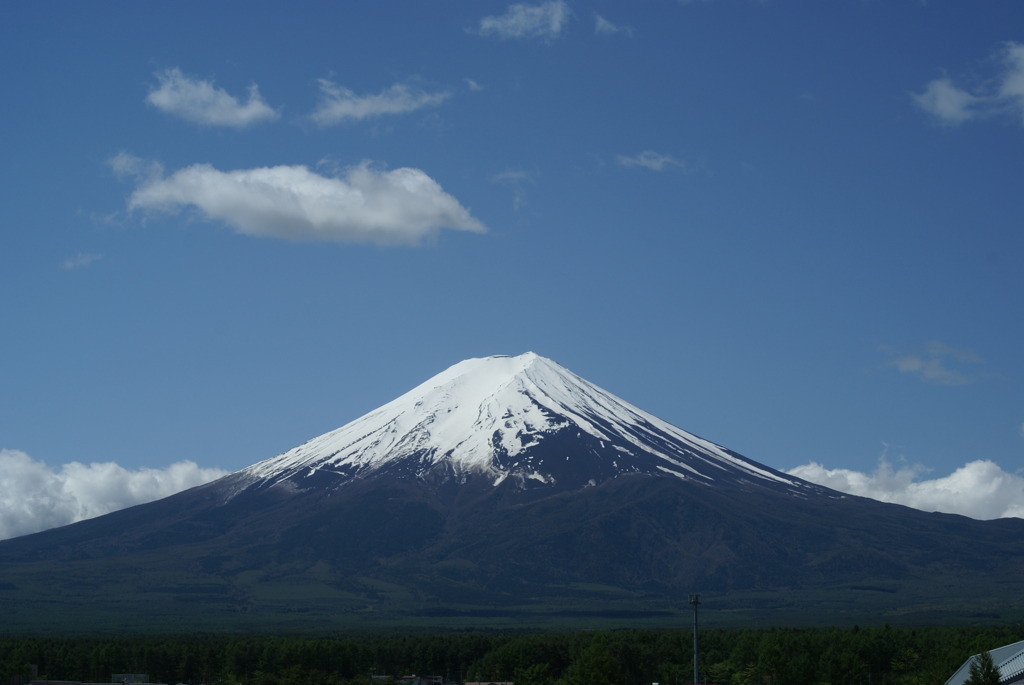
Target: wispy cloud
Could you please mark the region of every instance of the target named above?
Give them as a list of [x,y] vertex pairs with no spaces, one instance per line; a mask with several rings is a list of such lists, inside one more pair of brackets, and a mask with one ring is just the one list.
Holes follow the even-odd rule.
[[512,4],[504,14],[484,17],[479,23],[478,32],[482,35],[493,35],[503,38],[536,38],[552,40],[560,36],[566,27],[571,16],[567,3],[561,0],[555,0],[535,5],[521,4]]
[[0,449],[0,539],[6,539],[76,522],[135,505],[155,500],[227,475],[227,471],[214,468],[201,468],[191,461],[181,461],[161,469],[149,468],[130,470],[111,462],[85,464],[72,462],[55,469],[18,450]]
[[164,166],[155,160],[145,160],[122,150],[108,160],[108,164],[116,175],[122,179],[131,178],[149,181],[159,179],[164,173]]
[[[303,166],[281,166],[221,171],[207,164],[192,165],[167,176],[141,176],[128,201],[129,210],[154,210],[172,212],[188,207],[195,208],[206,219],[224,222],[238,233],[299,241],[318,241],[399,245],[414,245],[434,236],[443,228],[484,233],[487,229],[435,181],[420,169],[406,168],[383,171],[364,163],[330,176],[320,175]],[[111,164],[131,167],[120,154]]]
[[982,110],[977,108],[979,103],[985,101],[957,87],[947,78],[932,80],[921,93],[912,94],[914,101],[923,109],[941,121],[948,124],[959,124],[977,115]]
[[65,270],[72,270],[86,268],[102,258],[102,255],[91,253],[84,253],[80,252],[75,255],[66,259],[61,265],[61,268]]
[[633,31],[632,27],[615,24],[600,15],[595,14],[595,34],[600,35],[609,35],[624,34],[628,36],[633,36]]
[[157,108],[191,122],[203,125],[242,128],[258,123],[277,119],[280,115],[263,100],[255,83],[249,87],[248,98],[244,103],[224,90],[216,87],[211,81],[195,79],[185,75],[175,67],[156,74],[159,84],[148,93],[146,101]]
[[[925,346],[924,351],[898,356],[885,364],[902,372],[913,375],[926,382],[939,385],[954,386],[967,385],[981,380],[984,376],[981,370],[984,360],[971,350],[953,347],[938,341],[931,341]],[[892,355],[891,349],[885,346],[882,350]]]
[[513,192],[513,208],[517,211],[521,210],[526,204],[527,198],[525,187],[526,185],[534,182],[533,175],[526,171],[513,169],[501,172],[492,176],[490,182],[511,187]]
[[368,95],[359,95],[326,79],[320,79],[321,101],[310,117],[317,123],[324,126],[365,119],[384,115],[408,113],[424,108],[436,106],[445,101],[451,95],[448,91],[428,92],[414,89],[404,84],[396,84],[378,94]]
[[929,82],[920,93],[911,93],[912,99],[918,106],[944,124],[956,125],[975,119],[1009,113],[1024,125],[1024,44],[1008,41],[997,50],[996,57],[999,68],[996,76],[972,91],[967,88],[957,85],[947,76]]
[[620,165],[629,168],[643,168],[658,172],[666,170],[673,167],[683,169],[687,168],[684,162],[672,156],[659,153],[650,150],[646,150],[636,155],[630,156],[622,155],[618,155],[616,159]]
[[922,510],[959,514],[983,520],[1008,517],[1024,518],[1024,477],[1007,472],[990,460],[971,461],[947,476],[930,479],[920,479],[928,471],[920,466],[894,468],[883,456],[873,474],[844,469],[828,469],[814,462],[788,470],[788,474],[849,494],[867,497],[885,502],[900,504]]

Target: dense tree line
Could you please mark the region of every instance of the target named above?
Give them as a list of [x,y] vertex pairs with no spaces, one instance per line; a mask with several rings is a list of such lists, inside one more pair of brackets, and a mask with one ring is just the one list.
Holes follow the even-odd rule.
[[[368,685],[373,675],[437,674],[452,680],[511,680],[520,685],[684,685],[692,682],[692,633],[688,630],[625,630],[569,633],[463,633],[313,637],[281,637],[214,635],[115,637],[0,637],[0,684],[24,675],[34,663],[41,678],[103,682],[113,673],[148,673],[153,682],[234,685],[269,685],[303,683],[333,685]],[[897,628],[887,626],[866,628],[705,630],[700,633],[701,681],[723,685],[941,685],[968,656],[1024,639],[1024,626],[999,627]]]

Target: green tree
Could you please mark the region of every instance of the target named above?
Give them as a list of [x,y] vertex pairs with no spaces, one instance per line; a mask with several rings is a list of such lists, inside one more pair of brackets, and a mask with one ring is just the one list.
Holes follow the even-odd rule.
[[567,670],[565,680],[570,685],[617,685],[623,681],[621,665],[612,653],[607,639],[596,640],[587,647],[576,657]]
[[518,672],[515,678],[516,685],[551,685],[554,679],[551,674],[551,666],[545,663],[538,663],[525,668]]
[[978,655],[971,663],[969,671],[969,677],[965,685],[999,685],[1000,677],[1000,673],[994,663],[990,653],[986,651]]

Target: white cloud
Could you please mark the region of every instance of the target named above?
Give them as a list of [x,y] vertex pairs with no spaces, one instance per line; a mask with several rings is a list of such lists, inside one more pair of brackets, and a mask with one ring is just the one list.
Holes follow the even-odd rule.
[[613,35],[623,33],[629,36],[633,36],[633,29],[628,26],[620,26],[606,19],[600,15],[595,15],[595,34],[602,35]]
[[926,480],[917,480],[926,470],[919,466],[896,469],[883,457],[874,473],[868,474],[845,469],[828,469],[814,462],[788,470],[788,474],[849,494],[867,497],[885,502],[900,504],[922,510],[959,514],[982,520],[1009,517],[1024,518],[1024,477],[1004,471],[995,463],[989,460],[978,460],[967,463],[948,476]]
[[20,451],[0,449],[0,540],[72,523],[161,498],[224,476],[230,472],[212,468],[201,468],[191,461],[181,461],[162,469],[144,468],[132,471],[111,462],[84,464],[75,461],[54,469]]
[[571,15],[567,3],[561,0],[555,0],[537,5],[517,4],[511,5],[503,15],[489,16],[481,19],[478,31],[481,35],[496,35],[502,38],[539,38],[550,40],[559,37],[565,28]]
[[956,85],[947,77],[936,79],[928,83],[921,93],[911,93],[911,97],[917,105],[943,123],[955,125],[974,119],[992,116],[1007,112],[1019,119],[1024,125],[1024,43],[1006,42],[997,52],[997,59],[1000,65],[1000,71],[991,82],[980,87],[973,93],[965,88]]
[[666,155],[649,150],[647,150],[633,156],[618,155],[617,160],[620,165],[629,168],[645,168],[654,171],[662,171],[674,166],[682,169],[686,169],[685,163],[669,155]]
[[927,343],[924,352],[900,356],[887,363],[902,373],[909,373],[928,383],[950,386],[958,386],[977,382],[983,378],[983,374],[974,370],[985,361],[975,353],[966,349],[955,348],[937,341]]
[[61,269],[70,270],[85,268],[102,258],[102,255],[91,253],[83,253],[79,252],[75,256],[67,258],[61,265]]
[[[207,164],[192,165],[167,176],[139,176],[139,184],[128,200],[129,210],[176,211],[184,207],[194,207],[207,219],[223,222],[239,233],[298,241],[316,241],[413,245],[437,234],[441,228],[485,233],[486,228],[424,172],[413,167],[381,172],[364,163],[345,170],[338,176],[322,176],[303,166],[276,166],[223,172]],[[120,155],[110,162],[115,165],[145,167],[140,164],[130,165]]]
[[191,122],[203,125],[243,128],[256,123],[278,119],[279,114],[264,102],[256,85],[249,86],[248,99],[244,104],[221,88],[215,88],[212,82],[190,78],[175,67],[156,74],[160,85],[148,93],[146,101],[162,110]]
[[360,120],[383,115],[407,113],[427,107],[437,106],[450,96],[450,92],[442,91],[432,93],[415,90],[403,84],[396,84],[378,94],[361,96],[326,79],[320,79],[321,101],[310,117],[319,124],[327,126],[353,120]]

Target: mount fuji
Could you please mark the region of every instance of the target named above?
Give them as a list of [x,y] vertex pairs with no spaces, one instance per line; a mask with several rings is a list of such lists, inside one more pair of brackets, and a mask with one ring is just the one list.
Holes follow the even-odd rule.
[[547,358],[528,353],[464,360],[356,421],[218,480],[170,497],[54,530],[0,542],[0,598],[11,630],[295,630],[433,626],[674,625],[689,608],[681,598],[700,591],[720,624],[858,622],[919,623],[954,620],[1019,621],[1024,614],[1024,520],[979,521],[848,496],[780,472],[671,425],[586,381]]

